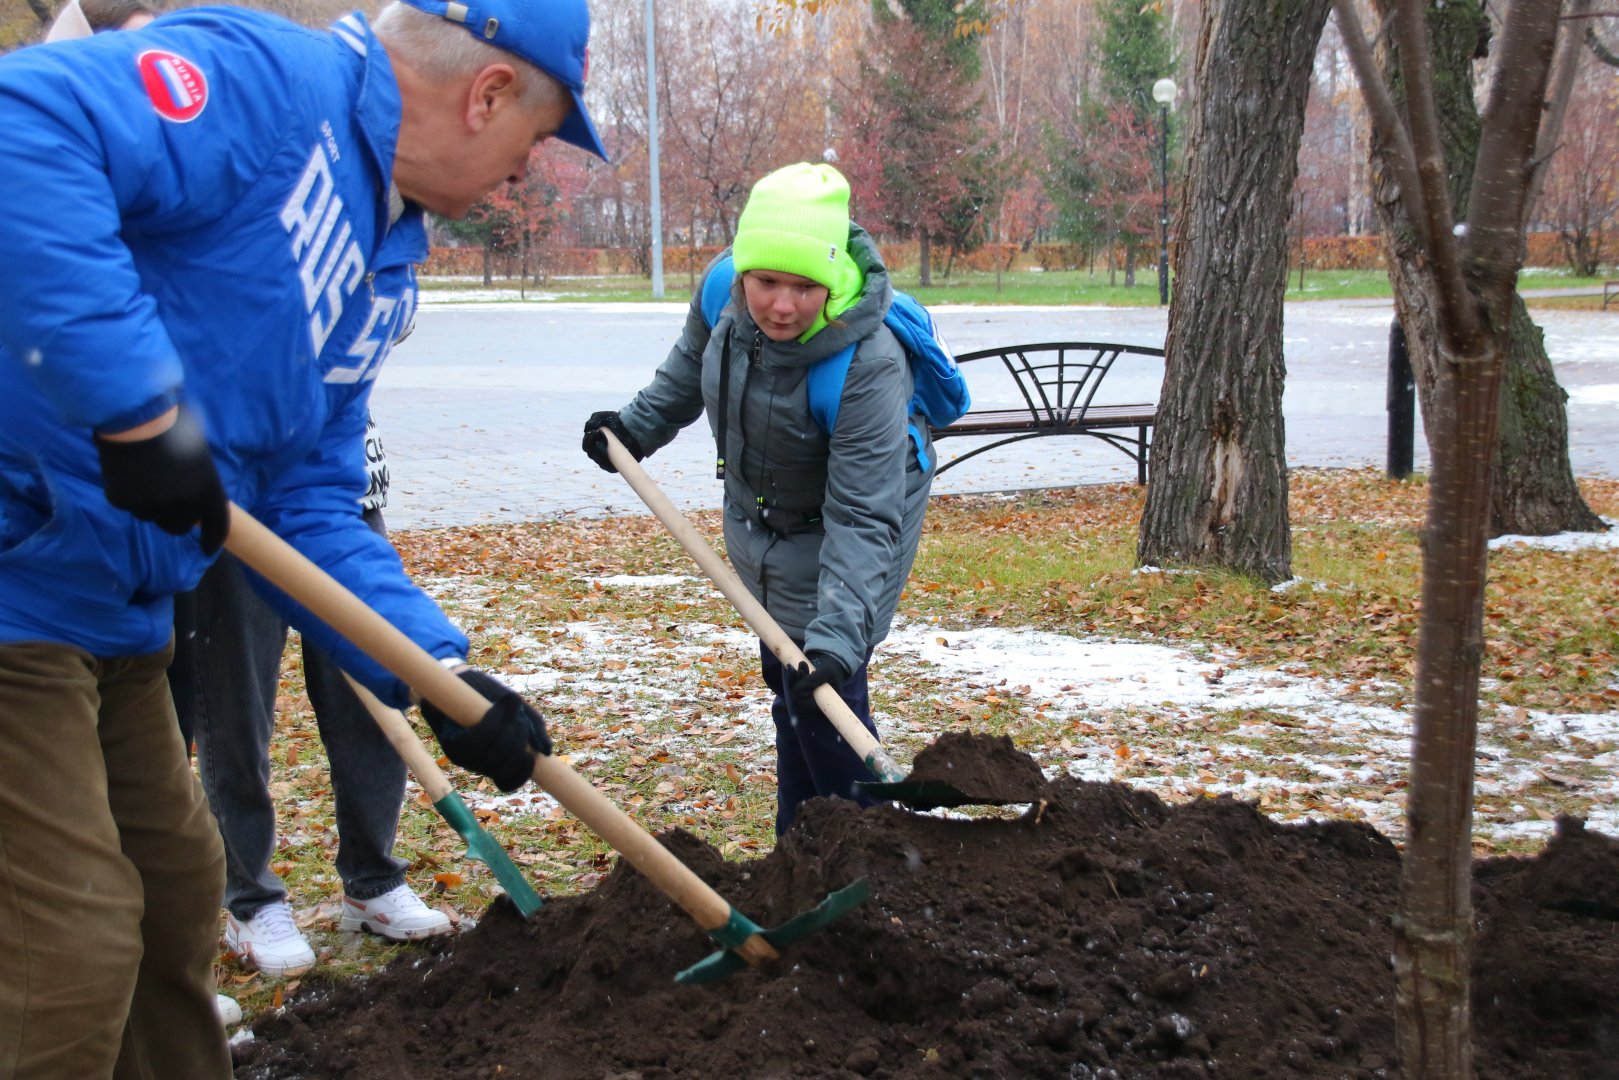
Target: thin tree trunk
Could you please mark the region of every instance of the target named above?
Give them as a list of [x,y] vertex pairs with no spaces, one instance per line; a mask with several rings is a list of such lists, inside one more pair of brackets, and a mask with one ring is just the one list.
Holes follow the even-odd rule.
[[925,228],[918,228],[919,244],[919,285],[928,286],[932,285],[931,277],[930,256],[931,252],[929,234]]
[[[1467,15],[1458,1],[1395,0],[1392,25],[1400,54],[1379,73],[1351,0],[1334,0],[1335,12],[1377,130],[1376,150],[1386,173],[1398,177],[1401,241],[1425,257],[1405,265],[1411,289],[1395,287],[1409,346],[1414,327],[1405,323],[1405,311],[1424,318],[1416,333],[1428,333],[1433,393],[1427,415],[1432,469],[1423,546],[1423,603],[1415,671],[1413,751],[1407,802],[1407,838],[1395,939],[1396,1037],[1402,1075],[1410,1080],[1468,1080],[1472,1077],[1471,984],[1471,820],[1489,518],[1503,370],[1511,343],[1516,281],[1524,252],[1523,217],[1559,13],[1555,2],[1512,4],[1503,17],[1501,53],[1463,198],[1458,198],[1443,122],[1460,120],[1439,88],[1456,73],[1433,62],[1450,54],[1443,43],[1466,40]],[[1455,230],[1461,207],[1468,206],[1466,231]]]
[[1435,425],[1423,551],[1422,617],[1417,650],[1412,761],[1407,797],[1407,832],[1401,900],[1396,920],[1396,1004],[1401,1013],[1422,1018],[1397,1028],[1397,1043],[1404,1076],[1464,1080],[1473,1076],[1469,984],[1473,921],[1470,895],[1473,770],[1478,710],[1477,688],[1483,650],[1482,619],[1487,560],[1485,529],[1490,496],[1490,447],[1494,441],[1501,354],[1494,350],[1481,357],[1458,358],[1441,377],[1437,405],[1429,420]]
[[1287,221],[1310,75],[1310,62],[1325,20],[1329,0],[1274,4],[1259,0],[1210,0],[1204,4],[1196,71],[1199,93],[1187,136],[1189,162],[1182,190],[1165,374],[1151,459],[1151,480],[1138,543],[1139,562],[1214,565],[1240,570],[1275,583],[1292,575],[1282,399],[1285,372],[1282,349],[1283,300],[1287,273]]

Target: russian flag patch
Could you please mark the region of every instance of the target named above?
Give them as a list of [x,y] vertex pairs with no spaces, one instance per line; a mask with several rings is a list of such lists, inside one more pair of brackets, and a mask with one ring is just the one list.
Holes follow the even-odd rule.
[[208,99],[208,88],[202,72],[191,62],[174,53],[161,50],[149,50],[139,55],[137,62],[146,92],[156,112],[165,119],[180,123],[192,121],[203,111]]

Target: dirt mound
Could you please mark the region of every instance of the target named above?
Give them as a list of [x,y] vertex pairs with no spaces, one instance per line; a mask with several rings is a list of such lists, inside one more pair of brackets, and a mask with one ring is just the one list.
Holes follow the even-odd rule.
[[[690,988],[673,983],[672,974],[714,950],[689,919],[631,869],[621,864],[593,893],[551,901],[528,923],[500,901],[473,931],[446,947],[409,952],[369,981],[307,987],[279,1016],[261,1020],[239,1058],[239,1078],[525,1078],[606,1080],[872,1078],[1392,1077],[1394,1071],[1390,926],[1400,859],[1387,838],[1353,823],[1277,826],[1246,804],[1219,798],[1170,807],[1146,792],[1062,779],[1020,818],[964,820],[816,800],[769,857],[735,864],[684,832],[662,837],[695,871],[759,924],[773,927],[862,876],[872,897],[829,928],[789,949],[783,969]],[[1556,906],[1555,897],[1587,893],[1614,900],[1613,843],[1569,825],[1540,859],[1481,863],[1477,891],[1480,926],[1475,1009],[1481,1078],[1619,1078],[1619,923]]]

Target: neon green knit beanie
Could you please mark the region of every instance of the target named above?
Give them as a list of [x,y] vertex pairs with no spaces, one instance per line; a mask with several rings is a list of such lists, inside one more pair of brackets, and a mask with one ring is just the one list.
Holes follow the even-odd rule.
[[846,251],[849,228],[849,187],[845,178],[829,164],[796,163],[769,174],[755,183],[740,217],[732,252],[735,271],[770,270],[800,275],[826,287],[830,293],[826,311],[800,340],[806,340],[825,326],[825,317],[835,317],[858,301],[864,287],[864,275]]

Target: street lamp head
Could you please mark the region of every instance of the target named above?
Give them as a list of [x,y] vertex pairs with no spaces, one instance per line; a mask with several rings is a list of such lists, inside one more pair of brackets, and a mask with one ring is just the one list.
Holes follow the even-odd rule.
[[1178,91],[1176,84],[1172,79],[1167,77],[1157,80],[1153,85],[1151,93],[1153,100],[1164,106],[1173,107]]

